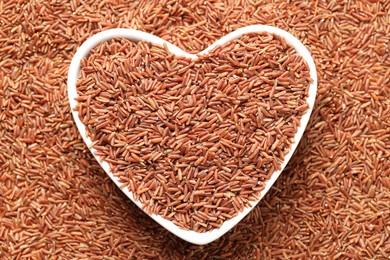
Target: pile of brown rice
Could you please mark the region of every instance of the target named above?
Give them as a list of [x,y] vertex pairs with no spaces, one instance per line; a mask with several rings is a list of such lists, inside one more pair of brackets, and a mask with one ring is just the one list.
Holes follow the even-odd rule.
[[[96,259],[103,255],[110,259],[126,258],[199,259],[253,258],[264,259],[346,259],[388,259],[390,255],[390,80],[389,44],[390,26],[389,1],[270,1],[138,1],[122,3],[122,1],[16,1],[0,1],[0,258],[79,258]],[[188,51],[196,53],[227,33],[248,24],[267,24],[277,26],[290,32],[303,41],[313,54],[319,75],[319,90],[313,116],[299,149],[271,191],[249,215],[230,232],[217,241],[205,246],[195,246],[180,240],[150,219],[121,193],[100,168],[83,143],[72,120],[66,93],[66,76],[70,61],[78,46],[91,35],[104,29],[119,27],[136,28],[159,36]]]
[[137,43],[124,39],[105,42],[94,48],[88,57],[83,59],[80,77],[77,84],[79,117],[87,127],[87,133],[91,138],[98,156],[109,163],[112,172],[133,194],[135,199],[142,202],[147,212],[160,215],[182,228],[202,232],[217,228],[226,220],[235,216],[253,201],[258,199],[258,194],[264,187],[264,183],[280,166],[293,141],[302,115],[308,108],[306,101],[310,79],[309,70],[303,58],[297,55],[294,48],[286,44],[283,39],[268,33],[251,33],[218,47],[196,61],[174,56],[162,46],[156,46],[142,41]]

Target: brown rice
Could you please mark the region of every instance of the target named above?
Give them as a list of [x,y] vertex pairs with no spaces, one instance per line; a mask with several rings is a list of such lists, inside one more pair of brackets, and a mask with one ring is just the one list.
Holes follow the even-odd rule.
[[291,145],[302,115],[308,107],[306,100],[310,79],[309,70],[302,57],[296,54],[294,48],[286,44],[283,39],[268,33],[252,33],[212,50],[210,54],[195,61],[174,56],[163,47],[141,42],[135,43],[126,39],[112,40],[99,45],[83,60],[79,80],[77,84],[79,117],[87,127],[87,135],[91,137],[97,155],[110,164],[111,171],[133,194],[135,199],[141,201],[147,212],[163,216],[182,228],[202,232],[217,228],[226,220],[235,216],[253,201],[264,187],[264,183],[279,167]]
[[[389,1],[333,1],[329,0],[307,1],[249,1],[245,0],[203,1],[94,1],[90,0],[50,1],[0,1],[0,250],[0,259],[36,258],[105,259],[254,259],[388,259],[390,255],[390,214],[389,210],[390,192],[390,116]],[[100,168],[82,141],[72,120],[66,93],[66,77],[71,57],[83,41],[101,30],[118,27],[139,29],[161,37],[187,51],[197,53],[231,31],[249,24],[269,24],[286,30],[296,36],[310,49],[316,63],[319,79],[317,102],[310,122],[299,148],[273,188],[253,211],[227,234],[217,241],[205,246],[190,245],[171,234],[148,217],[125,197]]]

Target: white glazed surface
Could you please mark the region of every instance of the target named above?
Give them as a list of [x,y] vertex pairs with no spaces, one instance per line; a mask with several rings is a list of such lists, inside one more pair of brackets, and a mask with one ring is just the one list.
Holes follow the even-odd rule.
[[[235,217],[224,222],[220,228],[203,233],[181,229],[170,221],[163,218],[159,215],[153,214],[147,214],[162,226],[177,236],[191,243],[201,245],[207,244],[219,238],[231,229],[243,219],[257,204],[269,190],[284,169],[294,152],[304,132],[308,122],[314,105],[317,88],[317,75],[314,62],[309,52],[306,48],[299,40],[289,33],[281,29],[275,27],[264,25],[253,25],[241,28],[221,38],[198,55],[206,54],[217,46],[225,44],[232,40],[239,38],[244,34],[256,32],[266,32],[278,35],[284,38],[286,42],[295,48],[298,54],[302,56],[306,61],[310,70],[310,75],[313,81],[310,85],[309,94],[307,100],[309,107],[308,111],[304,114],[301,120],[301,124],[296,134],[290,150],[281,166],[281,170],[275,171],[271,177],[266,183],[265,188],[262,190],[258,200],[251,203],[253,207],[247,207]],[[197,60],[197,55],[188,53],[168,42],[156,36],[147,33],[132,29],[111,29],[99,33],[86,40],[79,48],[72,59],[68,74],[67,84],[69,101],[74,119],[80,133],[84,141],[91,151],[94,156],[101,166],[118,187],[122,183],[113,175],[107,162],[101,160],[95,154],[95,149],[91,148],[92,140],[86,136],[86,128],[79,118],[78,113],[75,109],[77,102],[75,99],[77,96],[76,84],[80,68],[81,59],[89,54],[90,50],[100,43],[115,38],[126,38],[135,41],[144,41],[159,45],[166,44],[169,51],[177,56],[182,56]],[[142,203],[134,199],[132,194],[126,187],[121,190],[141,209]]]

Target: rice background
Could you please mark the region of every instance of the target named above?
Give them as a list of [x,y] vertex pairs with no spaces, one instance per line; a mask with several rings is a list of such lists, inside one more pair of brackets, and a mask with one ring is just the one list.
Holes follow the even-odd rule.
[[[170,259],[250,259],[254,258],[265,259],[388,259],[390,255],[390,99],[390,1],[199,1],[54,1],[0,1],[0,259],[34,258],[145,259],[153,258]],[[196,246],[180,240],[150,219],[121,193],[100,168],[82,141],[70,114],[66,90],[66,76],[72,56],[83,41],[101,30],[118,27],[141,29],[159,36],[194,54],[205,48],[223,35],[248,24],[268,24],[287,30],[301,40],[312,53],[317,66],[319,81],[316,105],[309,126],[297,152],[273,188],[257,207],[235,228],[220,239],[208,245]]]

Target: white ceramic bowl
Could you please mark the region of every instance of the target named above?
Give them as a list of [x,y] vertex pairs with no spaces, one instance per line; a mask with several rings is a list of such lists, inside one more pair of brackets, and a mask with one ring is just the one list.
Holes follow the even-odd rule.
[[[235,217],[224,222],[220,228],[204,233],[198,233],[194,231],[183,230],[170,221],[163,218],[159,215],[154,215],[150,214],[148,215],[165,228],[177,236],[191,243],[200,245],[207,244],[219,238],[231,229],[247,215],[265,195],[274,183],[290,159],[296,148],[303,134],[310,117],[314,105],[317,88],[317,75],[314,62],[309,52],[301,42],[291,34],[281,29],[275,27],[263,25],[253,25],[241,28],[221,38],[199,54],[206,54],[217,46],[225,44],[232,40],[240,37],[244,34],[255,32],[266,32],[278,35],[284,38],[286,42],[295,48],[298,54],[302,56],[306,61],[310,70],[310,75],[313,80],[310,86],[307,102],[310,106],[307,112],[303,116],[290,151],[286,156],[280,170],[274,172],[270,179],[266,183],[265,187],[259,196],[259,200],[252,202],[252,207],[246,208]],[[80,68],[81,59],[89,54],[90,50],[100,43],[115,38],[126,38],[135,41],[145,41],[160,45],[166,44],[170,52],[178,56],[182,56],[197,60],[197,55],[188,53],[168,42],[156,36],[140,31],[132,29],[111,29],[99,33],[86,40],[79,48],[72,59],[68,75],[67,88],[68,86],[68,95],[72,113],[79,131],[83,139],[101,166],[118,187],[122,183],[113,175],[107,162],[101,160],[95,154],[95,150],[91,146],[92,140],[86,136],[86,126],[79,120],[78,113],[73,109],[77,106],[76,96],[77,98],[76,84]],[[134,199],[133,194],[126,188],[121,189],[137,206],[141,208],[142,204]]]

